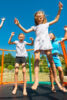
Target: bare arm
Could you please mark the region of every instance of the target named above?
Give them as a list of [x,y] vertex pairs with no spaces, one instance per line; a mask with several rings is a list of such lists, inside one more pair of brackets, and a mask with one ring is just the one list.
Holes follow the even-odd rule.
[[55,19],[48,24],[51,25],[57,22],[58,22],[61,12],[63,5],[60,1],[59,4],[59,8],[58,13]]
[[26,44],[31,46],[35,43],[34,42],[33,38],[31,38],[29,39],[33,42],[29,43]]
[[15,42],[11,42],[12,37],[14,36],[14,32],[12,32],[8,42],[8,44],[15,44]]
[[67,40],[67,26],[64,26],[65,33],[64,37],[62,41],[63,41]]
[[27,29],[27,30],[22,26],[21,25],[18,20],[19,19],[15,18],[14,22],[23,32],[28,33],[34,30],[32,29],[34,28]]
[[1,29],[5,20],[5,18],[0,19],[2,20],[0,26]]

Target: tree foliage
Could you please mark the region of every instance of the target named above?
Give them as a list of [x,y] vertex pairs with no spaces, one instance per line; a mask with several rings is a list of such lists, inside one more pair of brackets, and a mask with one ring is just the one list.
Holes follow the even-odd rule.
[[[8,68],[10,70],[14,68],[15,62],[15,57],[10,53],[6,54],[4,56],[4,68]],[[43,55],[41,55],[39,65],[39,70],[40,72],[44,72],[48,73],[49,71],[46,59],[47,58]],[[66,73],[67,75],[67,68],[65,66],[65,62],[62,54],[58,55],[60,56],[60,58],[65,75]],[[34,55],[31,55],[31,60],[30,58],[31,62],[31,68],[33,74],[34,72]],[[26,64],[27,62],[26,67],[27,68],[29,68],[29,57],[26,58]],[[1,63],[2,59],[2,55],[0,55],[0,72],[1,70],[1,65],[2,61]]]

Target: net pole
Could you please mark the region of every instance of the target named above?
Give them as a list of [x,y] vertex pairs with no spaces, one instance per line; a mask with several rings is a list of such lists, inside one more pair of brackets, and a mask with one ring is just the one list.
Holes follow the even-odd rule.
[[3,82],[3,71],[4,59],[4,51],[2,51],[2,60],[1,64],[2,62],[1,73],[1,85]]
[[63,53],[66,66],[67,68],[67,55],[64,42],[61,42],[61,45]]
[[30,82],[32,82],[32,77],[31,66],[31,61],[30,52],[28,52],[29,60],[29,70]]

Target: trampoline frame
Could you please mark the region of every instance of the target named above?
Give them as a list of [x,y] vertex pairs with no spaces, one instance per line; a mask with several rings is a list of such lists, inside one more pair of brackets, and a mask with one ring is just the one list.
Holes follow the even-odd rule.
[[[10,50],[4,49],[0,49],[1,52],[2,50],[2,58],[1,65],[2,63],[1,72],[1,77],[0,84],[12,84],[16,82],[3,82],[3,72],[4,60],[4,52],[7,51],[11,51],[15,52],[17,50]],[[32,77],[31,64],[31,58],[30,60],[31,57],[30,52],[28,52],[29,60],[29,73],[30,81],[26,82],[29,84],[29,83],[31,84],[35,83],[32,81]],[[63,53],[64,58],[66,66],[67,68],[67,55],[64,41],[60,43],[61,45],[61,46]],[[43,81],[39,82],[41,84],[51,84],[51,82],[41,82]],[[19,81],[16,83],[23,83],[23,81]],[[67,82],[63,82],[65,83],[63,84],[67,86]],[[27,51],[30,51],[34,49],[28,49]]]

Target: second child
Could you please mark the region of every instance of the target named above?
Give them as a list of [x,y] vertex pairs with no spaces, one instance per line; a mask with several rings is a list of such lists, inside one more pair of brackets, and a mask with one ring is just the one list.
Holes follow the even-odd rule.
[[27,52],[25,47],[26,43],[28,45],[33,45],[33,40],[33,38],[30,38],[30,39],[32,42],[32,43],[28,43],[25,41],[24,40],[25,37],[23,33],[20,33],[18,36],[19,41],[10,42],[12,41],[11,40],[15,33],[13,31],[9,39],[8,43],[11,44],[15,44],[16,46],[16,56],[15,69],[15,86],[12,92],[12,94],[16,94],[17,90],[18,85],[17,87],[18,75],[18,74],[20,63],[22,65],[23,73],[23,78],[24,84],[23,91],[23,95],[27,95],[26,86],[26,62]]

